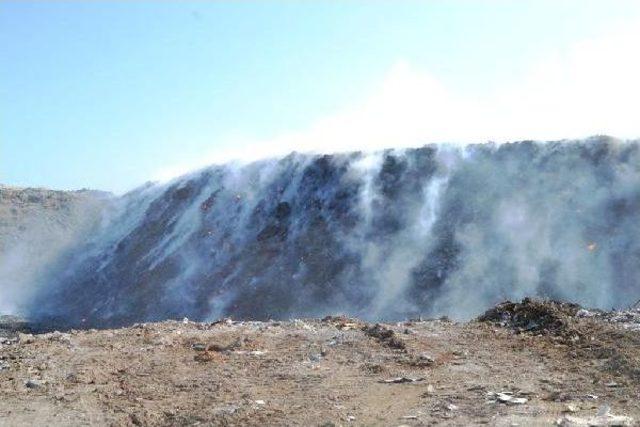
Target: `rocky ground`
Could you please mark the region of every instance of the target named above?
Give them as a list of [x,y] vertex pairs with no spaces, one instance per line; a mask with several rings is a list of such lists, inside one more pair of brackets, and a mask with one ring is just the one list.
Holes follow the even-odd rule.
[[584,310],[574,305],[526,300],[519,304],[505,303],[486,313],[480,320],[464,323],[441,320],[412,320],[399,323],[375,325],[344,317],[280,322],[237,322],[230,320],[208,323],[166,321],[113,330],[91,330],[28,334],[29,325],[7,317],[0,321],[0,425],[299,425],[310,426],[369,425],[395,426],[437,425],[636,425],[640,417],[640,331],[640,312],[604,313]]

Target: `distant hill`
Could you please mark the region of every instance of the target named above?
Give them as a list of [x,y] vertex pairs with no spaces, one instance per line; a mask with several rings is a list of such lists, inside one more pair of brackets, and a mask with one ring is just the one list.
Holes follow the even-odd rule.
[[0,313],[14,310],[16,305],[34,290],[32,286],[33,280],[47,268],[48,263],[77,242],[82,235],[95,227],[102,216],[103,210],[111,198],[109,193],[90,190],[68,191],[57,191],[39,188],[23,188],[0,185],[0,290]]

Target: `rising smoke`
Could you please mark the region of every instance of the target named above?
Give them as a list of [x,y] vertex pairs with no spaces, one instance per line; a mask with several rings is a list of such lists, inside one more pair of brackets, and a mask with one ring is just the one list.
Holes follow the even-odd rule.
[[431,145],[422,148],[333,155],[290,155],[281,159],[260,161],[242,166],[212,166],[164,184],[146,186],[113,201],[107,221],[86,241],[80,242],[49,266],[50,273],[27,308],[30,317],[76,325],[119,325],[136,321],[188,317],[201,320],[227,315],[244,318],[283,318],[343,312],[369,319],[395,319],[419,315],[470,318],[500,300],[536,296],[564,299],[599,308],[621,307],[640,297],[640,144],[602,137],[579,141],[472,145],[463,148]]

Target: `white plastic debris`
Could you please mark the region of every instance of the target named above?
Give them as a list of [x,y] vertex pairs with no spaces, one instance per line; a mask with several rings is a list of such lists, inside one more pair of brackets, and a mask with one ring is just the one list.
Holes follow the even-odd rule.
[[595,316],[595,313],[585,309],[581,309],[576,312],[576,316],[585,318],[587,317],[591,317]]
[[524,404],[529,400],[523,397],[515,397],[512,392],[488,392],[487,395],[490,398],[494,399],[499,402],[507,404],[515,405],[520,404]]
[[379,381],[382,383],[410,383],[415,382],[422,381],[426,378],[422,377],[415,378],[405,377],[397,377],[395,378],[387,379]]

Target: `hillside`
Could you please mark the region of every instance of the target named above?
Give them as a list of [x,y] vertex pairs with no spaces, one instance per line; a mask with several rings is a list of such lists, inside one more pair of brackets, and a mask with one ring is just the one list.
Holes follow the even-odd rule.
[[233,164],[214,165],[165,183],[148,185],[114,200],[114,207],[97,232],[79,242],[57,268],[49,268],[46,286],[34,297],[28,314],[47,322],[56,321],[72,326],[125,326],[136,322],[188,318],[201,321],[224,316],[256,320],[322,316],[337,311],[368,320],[399,320],[409,317],[446,315],[458,319],[470,319],[501,300],[537,296],[571,301],[603,309],[622,306],[639,299],[640,245],[640,143],[597,137],[578,141],[537,142],[525,141],[503,145],[483,144],[460,147],[433,145],[410,149],[324,155],[298,154],[241,165]]

